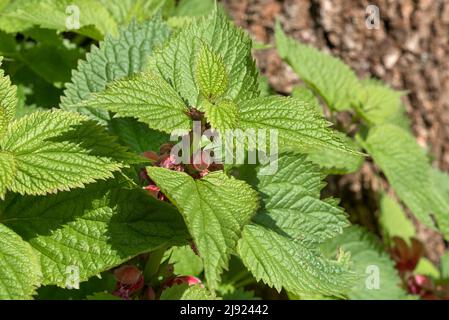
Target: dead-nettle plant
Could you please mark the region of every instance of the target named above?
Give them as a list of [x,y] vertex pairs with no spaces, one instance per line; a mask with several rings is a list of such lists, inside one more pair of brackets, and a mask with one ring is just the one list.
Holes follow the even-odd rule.
[[[261,79],[251,54],[252,40],[216,9],[209,17],[180,20],[170,26],[158,15],[144,22],[135,21],[109,35],[80,62],[65,90],[59,108],[16,117],[17,89],[0,70],[0,299],[43,297],[55,292],[67,296],[66,287],[79,289],[81,298],[203,299],[253,297],[241,288],[258,281],[294,297],[383,298],[401,298],[406,296],[392,262],[370,234],[363,229],[350,225],[347,215],[334,198],[321,198],[325,174],[355,172],[364,161],[363,148],[382,169],[399,197],[423,222],[432,225],[431,212],[445,235],[449,234],[448,205],[433,184],[433,173],[426,158],[405,127],[398,93],[375,81],[361,81],[340,61],[287,38],[278,25],[276,31],[277,49],[308,86],[296,89],[292,97],[270,95],[262,91]],[[362,124],[355,140],[332,128],[323,116],[317,96],[334,112],[352,109]],[[113,274],[111,295],[106,295]]]

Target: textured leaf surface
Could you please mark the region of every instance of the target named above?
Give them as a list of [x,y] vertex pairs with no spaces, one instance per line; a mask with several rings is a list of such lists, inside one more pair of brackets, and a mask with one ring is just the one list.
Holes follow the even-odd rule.
[[285,35],[279,23],[276,24],[276,47],[282,59],[286,61],[301,78],[303,80],[321,96],[329,107],[336,110],[345,110],[350,108],[353,97],[354,90],[358,89],[360,85],[358,79],[353,71],[348,66],[338,59],[316,49],[303,44]]
[[160,187],[162,192],[171,200],[183,215],[189,230],[203,260],[205,272],[209,287],[213,289],[217,287],[222,269],[227,267],[231,253],[235,251],[237,242],[240,237],[243,226],[249,222],[257,207],[257,194],[246,183],[227,176],[223,173],[215,172],[209,174],[200,180],[196,180],[182,172],[171,171],[157,167],[148,167],[147,171],[151,179]]
[[75,107],[78,103],[91,97],[92,93],[99,92],[105,89],[108,83],[130,76],[141,71],[145,68],[149,56],[155,47],[163,43],[168,37],[170,33],[169,29],[160,17],[155,17],[149,21],[140,23],[132,22],[128,27],[121,30],[118,37],[109,36],[97,47],[92,47],[91,52],[87,54],[86,60],[80,62],[76,71],[73,71],[71,83],[66,85],[65,95],[61,100],[61,107],[65,109],[78,111],[84,113],[97,120],[101,121],[110,120],[107,111],[103,110]]
[[347,292],[354,280],[354,275],[350,272],[346,255],[340,261],[328,260],[323,257],[319,251],[303,245],[300,241],[296,241],[277,232],[256,224],[244,227],[242,240],[239,242],[238,251],[248,269],[252,272],[256,279],[261,280],[268,285],[275,288],[279,291],[283,288],[297,294],[317,293],[329,295],[341,296]]
[[85,106],[115,112],[117,117],[133,117],[147,124],[150,128],[171,134],[170,133],[178,128],[190,131],[191,121],[187,113],[189,110],[185,105],[183,101],[169,84],[162,78],[158,76],[147,73],[145,74],[140,74],[129,80],[119,80],[110,85],[107,89],[100,93],[96,93],[92,98],[84,103]]
[[[346,174],[358,171],[362,166],[365,158],[361,155],[355,154],[349,154],[343,151],[330,149],[325,147],[321,147],[316,150],[312,151],[308,154],[308,159],[313,162],[317,164],[328,174]],[[340,137],[341,141],[343,141],[354,150],[360,151],[360,147],[350,138],[342,133],[336,131],[336,134]]]
[[61,193],[44,197],[28,197],[7,199],[3,209],[4,213],[0,220],[27,240],[37,253],[41,262],[44,284],[66,285],[67,268],[71,266],[78,267],[81,281],[120,264],[141,253],[157,249],[162,246],[179,245],[184,244],[188,235],[181,217],[173,207],[153,199],[140,190],[126,190],[104,183],[100,185],[91,185],[87,189]]
[[207,119],[210,123],[212,128],[222,130],[220,131],[224,132],[229,129],[235,129],[238,125],[238,120],[239,116],[236,104],[229,100],[225,100],[215,103],[217,104],[206,103],[205,108],[205,112]]
[[208,99],[213,99],[219,97],[225,93],[228,87],[228,74],[222,57],[217,54],[207,45],[204,44],[199,54],[198,60],[196,64],[196,81],[199,87],[200,93]]
[[4,225],[0,223],[0,300],[11,299],[30,299],[35,292],[35,289],[40,285],[41,275],[39,262],[37,257],[29,244],[22,240],[21,237]]
[[169,140],[169,135],[149,128],[147,124],[141,123],[133,118],[115,118],[110,123],[110,127],[114,135],[117,136],[120,142],[128,147],[137,154],[141,154],[146,151],[153,151],[158,152],[161,145]]
[[238,251],[244,263],[257,279],[279,290],[283,288],[295,294],[320,294],[342,296],[351,285],[352,276],[344,254],[339,261],[329,260],[322,256],[318,248],[319,244],[340,234],[349,223],[344,212],[336,204],[332,199],[320,200],[320,191],[324,186],[322,173],[318,170],[317,166],[306,160],[304,155],[283,154],[279,156],[277,163],[277,171],[272,175],[263,175],[263,165],[254,173],[249,172],[244,175],[262,195],[262,204],[261,208],[253,219],[254,223],[245,227],[242,238],[239,243]]
[[[2,137],[12,119],[14,118],[17,102],[17,95],[16,97],[17,88],[11,85],[10,78],[4,75],[4,71],[0,68],[0,138]],[[0,57],[0,67],[2,64],[2,57]]]
[[440,228],[447,237],[449,233],[448,205],[437,193],[433,192],[431,177],[431,168],[423,151],[417,143],[412,135],[400,128],[389,124],[375,127],[369,131],[368,137],[364,143],[366,149],[374,159],[375,163],[380,167],[387,177],[389,182],[392,186],[399,197],[412,211],[422,222],[429,226],[433,226],[433,221],[428,214],[434,214],[438,222]]
[[196,76],[197,65],[201,50],[206,45],[217,55],[222,58],[228,74],[228,87],[223,96],[231,100],[240,101],[259,96],[257,73],[251,53],[251,39],[241,30],[237,28],[221,13],[217,12],[206,18],[202,18],[186,27],[168,42],[161,50],[156,51],[150,67],[155,70],[170,83],[179,94],[188,102],[189,106],[197,106],[200,91]]
[[[394,262],[389,257],[379,244],[374,236],[360,227],[353,226],[345,230],[343,234],[329,242],[324,247],[330,257],[336,253],[338,248],[342,249],[350,253],[353,264],[353,268],[359,277],[357,284],[352,288],[348,295],[349,299],[377,300],[406,299],[406,292],[400,287],[401,281],[394,266]],[[371,278],[379,276],[379,286],[377,287],[375,281],[371,282]]]
[[[119,162],[112,160],[109,153],[107,156],[94,156],[90,148],[100,141],[83,142],[89,149],[84,149],[79,143],[66,141],[57,141],[63,135],[74,129],[74,126],[81,125],[86,119],[82,116],[70,112],[60,111],[49,111],[47,112],[35,112],[16,121],[10,125],[5,135],[0,141],[2,163],[0,167],[2,171],[9,172],[1,180],[0,190],[3,191],[2,198],[6,189],[23,194],[43,194],[80,187],[97,180],[111,178],[112,172],[117,171],[124,165]],[[8,187],[3,184],[8,181]]]
[[239,124],[242,129],[253,129],[257,130],[262,129],[268,130],[273,129],[278,130],[279,144],[281,148],[306,152],[313,151],[320,147],[323,147],[343,152],[357,154],[348,143],[346,143],[338,133],[330,128],[330,123],[320,116],[315,107],[299,99],[273,96],[258,98],[243,102],[239,106]]

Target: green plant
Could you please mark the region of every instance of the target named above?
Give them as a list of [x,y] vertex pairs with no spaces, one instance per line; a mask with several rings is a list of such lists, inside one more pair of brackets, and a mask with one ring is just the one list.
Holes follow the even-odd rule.
[[[53,10],[63,13],[68,3],[46,0],[26,7],[18,0],[0,7],[0,28],[8,32],[0,35],[10,39],[11,51],[0,50],[9,60],[6,70],[14,71],[14,63],[22,62],[42,78],[56,95],[64,87],[59,108],[50,110],[36,103],[37,89],[12,71],[11,79],[0,72],[0,299],[53,298],[122,299],[252,299],[266,286],[285,291],[291,298],[331,297],[336,298],[407,298],[393,262],[366,230],[351,225],[337,199],[321,197],[326,174],[356,171],[364,161],[363,148],[375,159],[400,197],[420,219],[430,224],[429,212],[434,214],[443,233],[447,222],[445,198],[433,183],[435,176],[428,162],[402,125],[398,94],[378,83],[358,80],[341,62],[290,40],[277,28],[277,49],[312,89],[300,88],[290,97],[260,95],[261,79],[251,54],[252,40],[215,8],[208,16],[199,17],[185,4],[175,5],[174,1],[69,1],[87,12],[99,12],[106,17],[100,24],[87,13],[78,29],[62,38],[60,34],[47,29],[65,30],[64,15],[55,14],[54,21],[43,20],[41,14]],[[100,40],[72,72],[71,64],[61,77],[31,66],[24,57],[30,41],[9,37],[10,32],[25,34],[29,31],[35,50],[40,50],[49,36],[65,58],[67,50],[86,51],[83,41]],[[318,95],[333,112],[352,108],[362,123],[356,141],[333,129],[321,113]],[[365,270],[375,264],[382,274],[382,288],[376,291],[366,285]],[[236,131],[231,148],[223,147],[207,133],[223,133]],[[180,163],[174,156],[174,151],[182,143],[188,156]],[[408,181],[401,174],[412,167],[423,169]],[[210,163],[210,155],[222,161],[230,150],[234,155],[230,161]],[[402,164],[402,156],[416,152],[412,160]],[[394,112],[381,109],[388,103],[396,108]],[[70,82],[63,86],[57,80],[64,81],[71,72]],[[151,6],[143,17],[141,6]],[[239,163],[239,145],[245,161]],[[401,144],[401,150],[395,150],[393,143]],[[28,91],[29,99],[19,93]]]

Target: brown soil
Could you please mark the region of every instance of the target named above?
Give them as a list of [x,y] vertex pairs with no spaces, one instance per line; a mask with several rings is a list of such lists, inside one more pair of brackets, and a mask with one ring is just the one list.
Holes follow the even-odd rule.
[[[287,0],[283,1],[269,0],[223,0],[224,4],[237,24],[245,28],[256,40],[267,43],[273,43],[273,29],[275,20],[279,19],[285,31],[292,37],[338,56],[355,70],[359,76],[380,78],[396,89],[409,92],[404,100],[417,141],[434,156],[434,164],[444,170],[449,171],[449,0]],[[381,183],[370,178],[375,168],[368,162],[359,173],[340,179],[331,180],[331,187],[335,188],[339,196],[355,198],[350,201],[358,212],[358,221],[376,230],[372,213],[362,213],[374,203],[372,192],[367,194],[368,190],[376,190],[376,184]],[[288,94],[294,85],[299,83],[297,76],[281,61],[274,50],[264,50],[256,53],[257,62],[263,74],[267,76],[272,87],[280,93]],[[435,262],[444,249],[444,243],[440,235],[417,224],[419,237],[426,245],[429,257]],[[380,26],[374,30],[366,27],[367,5],[376,5],[380,10]]]

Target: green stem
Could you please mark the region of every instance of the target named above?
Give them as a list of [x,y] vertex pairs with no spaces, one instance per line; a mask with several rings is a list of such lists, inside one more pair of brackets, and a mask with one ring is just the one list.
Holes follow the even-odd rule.
[[152,279],[157,273],[159,269],[160,265],[165,253],[166,249],[167,248],[163,247],[161,248],[156,250],[150,253],[144,269],[144,278],[146,283],[150,282]]

